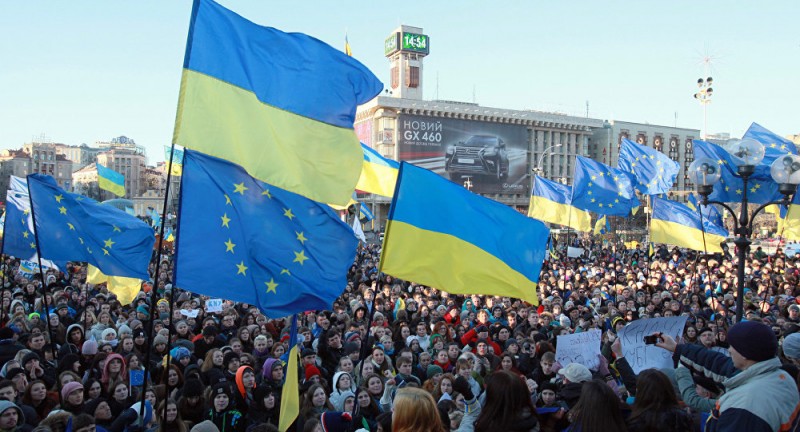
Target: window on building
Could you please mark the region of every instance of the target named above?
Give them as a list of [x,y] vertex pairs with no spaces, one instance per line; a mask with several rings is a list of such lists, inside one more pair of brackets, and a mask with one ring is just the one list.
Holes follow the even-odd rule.
[[391,86],[394,90],[395,89],[399,87],[399,68],[396,64],[391,69]]
[[413,66],[409,66],[407,70],[406,81],[406,86],[411,88],[415,88],[419,87],[420,76],[419,75],[419,67]]

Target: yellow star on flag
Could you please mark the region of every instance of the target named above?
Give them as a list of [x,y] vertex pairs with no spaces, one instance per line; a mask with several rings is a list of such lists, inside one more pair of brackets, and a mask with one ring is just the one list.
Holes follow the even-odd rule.
[[234,184],[235,188],[234,193],[239,193],[244,196],[244,192],[249,189],[244,185],[244,182],[238,184]]
[[227,217],[227,216],[226,212],[221,218],[222,222],[222,226],[229,228],[229,223],[231,219]]
[[75,230],[75,228],[73,224],[71,223],[67,223],[68,226],[70,230]]
[[742,190],[740,189],[738,189],[737,188],[736,193],[740,195],[742,194]]
[[102,249],[105,255],[110,255],[108,251],[104,248]]
[[61,201],[63,198],[63,194],[59,194],[59,195],[54,196],[55,200],[59,203],[61,203]]
[[115,244],[115,242],[113,242],[110,238],[104,241],[105,247],[110,248],[108,249],[112,248],[113,244]]
[[265,283],[267,286],[267,293],[272,292],[272,293],[276,293],[276,288],[278,285],[279,284],[274,282],[274,278],[271,278],[271,280]]
[[261,193],[262,197],[264,195],[271,199],[272,197],[270,192],[269,189],[266,189]]
[[226,245],[226,252],[229,252],[234,253],[234,246],[235,248],[236,244],[234,244],[230,238],[229,238],[227,242],[223,243]]
[[299,252],[294,252],[296,258],[292,261],[295,262],[299,262],[301,266],[305,263],[303,262],[309,258],[305,256],[303,249]]
[[113,231],[116,232],[121,232],[121,229],[118,227],[114,225],[113,227]]
[[290,209],[286,208],[288,209],[284,209],[284,216],[288,217],[292,221],[295,216]]
[[307,242],[307,238],[305,237],[303,232],[296,232],[296,236],[297,240],[301,242],[303,245],[306,240]]
[[287,269],[282,269],[281,274],[286,274],[291,276],[291,274],[289,270]]
[[36,248],[36,244],[35,242],[31,242],[30,245],[31,248],[34,249]]
[[224,194],[225,199],[226,201],[226,205],[232,205],[232,203],[229,196],[226,194]]
[[243,260],[241,263],[236,265],[238,269],[237,274],[246,275],[246,270],[247,272],[248,267],[244,265],[244,264]]
[[61,214],[66,215],[67,213],[67,208],[63,206],[59,208],[60,215]]
[[29,236],[29,235],[28,231],[24,231],[26,232],[23,232],[23,237],[27,239]]

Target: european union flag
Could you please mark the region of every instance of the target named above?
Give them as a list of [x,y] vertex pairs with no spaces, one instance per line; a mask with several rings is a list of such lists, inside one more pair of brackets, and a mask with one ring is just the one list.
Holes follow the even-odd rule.
[[632,175],[626,172],[578,155],[575,167],[572,200],[572,205],[578,208],[595,212],[599,214],[618,216],[626,216],[630,214],[632,209],[640,205],[639,201],[635,194],[633,187],[634,180]]
[[27,177],[36,229],[42,258],[58,261],[79,261],[86,262],[96,267],[105,275],[149,280],[148,268],[155,238],[153,230],[140,220],[108,205],[103,205],[94,200],[75,194],[66,192],[57,185],[52,177],[36,174]]
[[[735,158],[720,146],[701,140],[693,140],[695,158],[706,157],[716,162],[721,174],[719,182],[715,185],[708,199],[723,202],[741,202],[744,191],[743,179],[737,173],[738,166]],[[762,204],[770,201],[783,199],[783,195],[779,193],[777,183],[770,180],[757,180],[750,178],[747,185],[749,202]]]
[[765,153],[761,163],[757,167],[753,177],[762,180],[772,181],[770,170],[772,163],[779,157],[790,153],[797,154],[797,150],[796,146],[793,142],[770,131],[757,123],[753,122],[745,133],[742,138],[756,140],[765,146]]
[[23,259],[32,259],[36,254],[36,245],[34,235],[34,228],[30,210],[30,203],[27,183],[24,178],[10,176],[10,186],[7,192],[7,196],[2,253]]
[[626,172],[633,174],[637,181],[636,188],[644,194],[653,195],[666,193],[670,190],[674,183],[680,168],[679,164],[671,159],[666,155],[654,149],[636,143],[627,139],[623,139],[620,149],[618,168]]
[[702,209],[701,212],[704,222],[707,220],[713,224],[717,226],[724,226],[723,218],[721,214],[717,208],[712,205],[703,206],[699,203],[694,195],[690,193],[688,197],[688,201],[687,206],[694,211],[700,211],[697,209]]
[[346,285],[346,274],[355,257],[357,242],[350,227],[341,221],[330,207],[254,179],[241,167],[230,162],[187,149],[184,154],[182,186],[177,239],[176,286],[198,293],[256,305],[270,317],[281,317],[309,310],[329,309]]

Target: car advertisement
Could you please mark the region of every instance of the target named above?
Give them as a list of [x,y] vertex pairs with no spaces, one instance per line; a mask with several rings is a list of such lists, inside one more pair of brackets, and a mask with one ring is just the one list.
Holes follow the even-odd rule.
[[527,174],[528,147],[527,142],[527,129],[523,126],[465,120],[407,115],[400,115],[398,119],[398,143],[399,159],[426,168],[467,187],[475,193],[528,194],[530,180]]

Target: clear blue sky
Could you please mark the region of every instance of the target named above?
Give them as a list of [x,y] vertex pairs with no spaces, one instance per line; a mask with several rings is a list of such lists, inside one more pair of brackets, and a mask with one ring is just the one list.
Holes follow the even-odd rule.
[[[709,112],[709,130],[740,136],[753,120],[781,135],[800,133],[797,104],[800,99],[800,37],[797,32],[800,10],[795,1],[744,2],[698,1],[559,1],[449,2],[413,1],[306,1],[226,0],[221,3],[259,24],[312,35],[342,49],[346,30],[355,56],[387,83],[389,63],[383,55],[383,41],[399,23],[421,27],[431,38],[431,54],[424,60],[425,99],[435,99],[437,75],[440,99],[472,101],[474,88],[477,103],[485,106],[553,111],[584,116],[587,99],[591,117],[672,125],[676,111],[678,126],[697,128],[702,126],[702,110],[692,98],[697,78],[704,75],[702,56],[714,55],[715,96]],[[68,2],[16,0],[0,2],[0,148],[17,148],[43,133],[56,142],[81,145],[125,134],[147,147],[150,164],[163,159],[163,145],[170,144],[191,4],[189,0],[98,1],[72,0]]]

